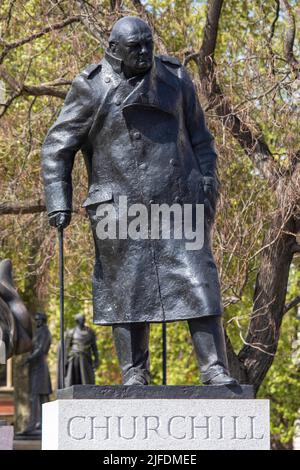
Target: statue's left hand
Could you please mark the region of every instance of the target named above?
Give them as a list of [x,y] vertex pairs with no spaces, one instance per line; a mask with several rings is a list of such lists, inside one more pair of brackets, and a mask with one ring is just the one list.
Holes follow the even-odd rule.
[[49,224],[53,227],[65,229],[70,223],[71,219],[71,211],[58,211],[49,215]]

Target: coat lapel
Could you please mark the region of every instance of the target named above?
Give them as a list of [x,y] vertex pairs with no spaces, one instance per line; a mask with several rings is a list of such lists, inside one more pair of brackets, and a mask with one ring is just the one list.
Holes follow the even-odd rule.
[[152,68],[136,86],[123,102],[123,109],[137,105],[145,107],[156,108],[171,114],[176,114],[176,103],[178,100],[180,83],[178,79],[170,72],[167,69],[157,57],[156,57]]

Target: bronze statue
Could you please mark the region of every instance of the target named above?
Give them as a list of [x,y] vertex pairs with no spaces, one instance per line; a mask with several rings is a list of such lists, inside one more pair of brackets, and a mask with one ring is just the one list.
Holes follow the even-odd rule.
[[[72,207],[72,187],[71,174],[76,153],[80,149],[84,155],[89,181],[89,192],[83,206],[87,209],[94,237],[96,257],[93,280],[94,323],[102,325],[112,325],[124,385],[149,384],[149,323],[188,320],[203,382],[207,384],[220,385],[237,384],[229,374],[221,319],[222,307],[218,275],[211,249],[210,233],[217,200],[216,155],[212,137],[205,124],[204,115],[193,84],[185,68],[175,57],[154,55],[153,34],[148,24],[138,17],[125,17],[116,22],[112,29],[105,56],[100,63],[89,66],[75,78],[58,118],[49,131],[42,149],[42,164],[47,208],[51,226],[64,228],[70,223]],[[181,206],[201,204],[205,206],[205,234],[203,248],[191,251],[187,250],[184,239],[158,239],[102,238],[98,236],[99,210],[109,205],[118,211],[121,196],[126,196],[129,205],[142,204],[149,210],[156,204],[177,204]]]
[[29,366],[30,405],[30,419],[29,424],[23,434],[41,434],[42,410],[42,404],[49,401],[49,396],[52,392],[51,381],[47,361],[47,357],[51,344],[51,335],[46,323],[48,319],[44,313],[37,313],[35,316],[36,328],[33,340],[33,346],[31,354],[25,361],[25,365]]
[[8,259],[0,261],[0,363],[6,363],[6,360],[14,355],[25,353],[30,351],[32,346],[32,326],[30,314],[14,286],[12,274],[12,262]]
[[[79,384],[95,384],[95,377],[94,370],[96,370],[99,365],[99,359],[95,335],[92,329],[86,326],[85,325],[85,317],[82,313],[75,316],[76,325],[74,329],[67,330],[65,344],[65,354],[66,358],[65,363],[65,386],[67,387]],[[58,365],[58,388],[61,388],[60,377],[61,379],[61,361],[59,358]]]

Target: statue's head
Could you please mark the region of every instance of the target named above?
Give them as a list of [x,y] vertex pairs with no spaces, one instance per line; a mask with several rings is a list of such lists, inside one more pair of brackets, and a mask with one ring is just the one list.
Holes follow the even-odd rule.
[[132,76],[145,73],[151,68],[153,60],[153,37],[152,32],[148,24],[138,17],[129,16],[119,19],[114,25],[111,32],[109,40],[109,49],[111,54],[119,59],[121,59],[123,63],[123,69],[126,76]]
[[83,328],[85,325],[85,316],[83,314],[79,313],[80,314],[76,314],[74,318],[75,318],[75,321],[77,325],[81,328]]
[[47,323],[47,317],[44,313],[40,312],[38,312],[37,314],[36,312],[34,319],[35,317],[36,326],[39,327]]

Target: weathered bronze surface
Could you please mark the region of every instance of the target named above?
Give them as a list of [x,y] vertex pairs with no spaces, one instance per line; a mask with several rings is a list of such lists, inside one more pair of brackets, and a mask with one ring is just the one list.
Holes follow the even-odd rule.
[[50,332],[46,323],[48,319],[44,313],[37,313],[35,316],[36,328],[33,339],[33,346],[31,354],[26,360],[25,363],[29,367],[30,403],[30,420],[28,426],[23,434],[37,434],[41,433],[42,423],[42,404],[49,401],[49,396],[52,392],[51,381],[47,361],[47,357],[52,341]]
[[[65,349],[65,386],[69,387],[73,385],[95,384],[95,377],[94,370],[99,366],[99,358],[94,331],[85,325],[85,316],[81,314],[75,315],[76,326],[66,332]],[[58,366],[58,388],[61,388],[60,380],[61,374],[61,362],[59,359]]]
[[32,345],[32,326],[30,314],[14,286],[12,274],[12,263],[8,258],[0,262],[0,333],[1,361],[5,363],[7,359],[13,356],[31,351]]
[[[72,206],[72,187],[71,176],[75,155],[80,148],[84,156],[89,179],[89,191],[83,206],[87,209],[94,237],[96,257],[93,280],[94,323],[113,326],[115,340],[125,385],[149,383],[148,336],[149,322],[188,320],[204,382],[219,384],[234,382],[228,375],[223,331],[220,319],[222,308],[218,275],[211,249],[210,233],[217,199],[216,162],[217,157],[212,136],[206,126],[203,112],[193,84],[186,70],[176,58],[155,55],[151,29],[142,19],[134,17],[124,17],[113,26],[105,56],[99,64],[89,66],[75,78],[59,117],[49,131],[43,147],[42,161],[47,207],[51,225],[65,227],[70,223]],[[110,203],[118,211],[119,196],[126,196],[129,204],[142,203],[150,210],[153,203],[205,205],[204,245],[201,249],[190,251],[186,249],[185,239],[99,239],[95,230],[99,221],[97,209]]]

